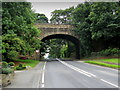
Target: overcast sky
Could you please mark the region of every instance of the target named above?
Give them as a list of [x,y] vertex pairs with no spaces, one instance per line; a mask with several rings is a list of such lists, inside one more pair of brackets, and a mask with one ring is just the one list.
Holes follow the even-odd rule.
[[45,14],[48,18],[49,20],[51,17],[51,12],[57,9],[64,9],[68,8],[72,6],[76,6],[80,3],[76,2],[31,2],[32,4],[32,9],[37,13],[41,13]]

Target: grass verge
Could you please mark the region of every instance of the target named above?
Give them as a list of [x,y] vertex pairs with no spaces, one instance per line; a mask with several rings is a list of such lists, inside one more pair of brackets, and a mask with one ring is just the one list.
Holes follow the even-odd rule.
[[[100,60],[96,60],[98,61],[94,60],[84,61],[86,63],[94,64],[107,67],[116,68],[120,68],[120,65],[110,64],[105,62],[115,63],[118,64],[118,60],[120,59],[102,59]],[[106,61],[104,62],[101,61]]]
[[26,60],[19,59],[15,61],[23,63],[27,66],[34,67],[41,61],[33,60],[26,59],[28,60]]
[[119,63],[120,63],[119,59],[113,58],[111,59],[102,59],[101,61],[109,62],[118,64]]

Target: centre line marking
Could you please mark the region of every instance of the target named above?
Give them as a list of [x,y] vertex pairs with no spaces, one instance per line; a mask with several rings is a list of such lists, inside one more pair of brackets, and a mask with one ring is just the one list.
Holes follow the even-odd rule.
[[42,79],[42,88],[44,88],[45,76],[44,72],[45,74],[45,71],[46,61],[43,68]]
[[42,84],[42,88],[44,88],[44,84]]

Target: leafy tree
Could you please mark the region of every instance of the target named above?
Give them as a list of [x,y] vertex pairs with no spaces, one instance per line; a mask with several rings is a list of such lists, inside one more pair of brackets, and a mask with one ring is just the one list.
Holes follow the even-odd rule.
[[2,16],[3,20],[2,18],[2,25],[3,29],[2,31],[3,43],[2,48],[3,56],[6,61],[10,59],[11,60],[15,59],[10,57],[17,57],[14,55],[16,52],[16,56],[18,52],[18,54],[28,55],[26,54],[31,55],[36,49],[40,48],[40,40],[38,39],[40,31],[34,26],[35,21],[36,19],[35,14],[31,9],[31,3],[27,2],[3,2],[2,5],[3,6],[2,11],[3,15]]
[[[111,3],[112,2],[103,3],[105,2],[102,2],[98,3],[94,3],[90,6],[92,7],[92,11],[90,13],[89,18],[91,22],[90,29],[93,41],[94,40],[98,40],[102,39],[102,44],[103,42],[105,46],[105,48],[112,47],[119,47],[120,43],[118,43],[117,38],[119,38],[120,36],[120,31],[119,33],[120,27],[120,21],[119,23],[120,17],[120,13],[119,2]],[[107,43],[104,43],[105,41]]]
[[76,26],[76,33],[81,36],[80,37],[81,46],[80,44],[81,50],[80,48],[81,57],[88,56],[90,55],[91,49],[91,40],[92,42],[91,37],[90,26],[91,22],[88,17],[90,13],[91,9],[91,4],[87,2],[86,3],[80,4],[76,7],[72,14],[73,16],[73,21]]
[[51,23],[56,24],[68,24],[72,23],[72,19],[71,14],[74,9],[74,7],[70,7],[70,8],[63,10],[56,10],[52,12],[52,18],[50,19]]
[[79,36],[80,34],[81,48],[81,55],[82,57],[89,56],[91,53],[92,52],[100,51],[109,47],[116,48],[118,48],[120,45],[120,44],[117,38],[119,38],[120,36],[120,31],[119,33],[120,25],[120,21],[119,23],[120,15],[120,8],[117,8],[120,6],[119,2],[95,2],[97,3],[93,2],[93,3],[86,2],[81,4],[80,4],[75,8],[73,12],[72,11],[73,22],[76,26],[76,32]]
[[45,46],[44,50],[46,50],[46,53],[49,53],[49,57],[56,58],[68,58],[74,55],[71,54],[75,53],[75,49],[76,51],[74,44],[72,42],[62,39],[52,39],[48,41],[47,40],[44,44],[44,48]]
[[39,23],[48,23],[48,18],[43,14],[36,13],[37,18],[36,22]]

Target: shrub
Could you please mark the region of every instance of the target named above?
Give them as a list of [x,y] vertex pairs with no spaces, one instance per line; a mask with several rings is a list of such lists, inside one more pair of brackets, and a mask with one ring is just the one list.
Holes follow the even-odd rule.
[[17,65],[16,70],[23,70],[23,68],[18,66]]
[[19,67],[23,67],[23,64],[19,64]]
[[120,54],[120,50],[117,48],[108,48],[110,49],[103,50],[98,53],[102,56],[111,56],[109,55],[115,56]]
[[20,65],[16,67],[16,70],[21,70],[26,69],[26,66],[22,64],[18,64]]
[[25,67],[20,67],[18,66],[17,65],[16,70],[23,70],[27,68]]
[[13,72],[14,70],[10,68],[2,68],[2,74],[9,74]]
[[3,63],[2,61],[2,68],[8,68],[8,63],[4,61]]
[[92,51],[91,56],[116,56],[120,55],[120,49],[116,48],[110,48],[103,50],[99,52],[93,52]]
[[9,62],[8,65],[13,66],[16,64],[13,62]]
[[18,57],[18,52],[14,51],[10,51],[7,56],[10,60],[16,60]]

